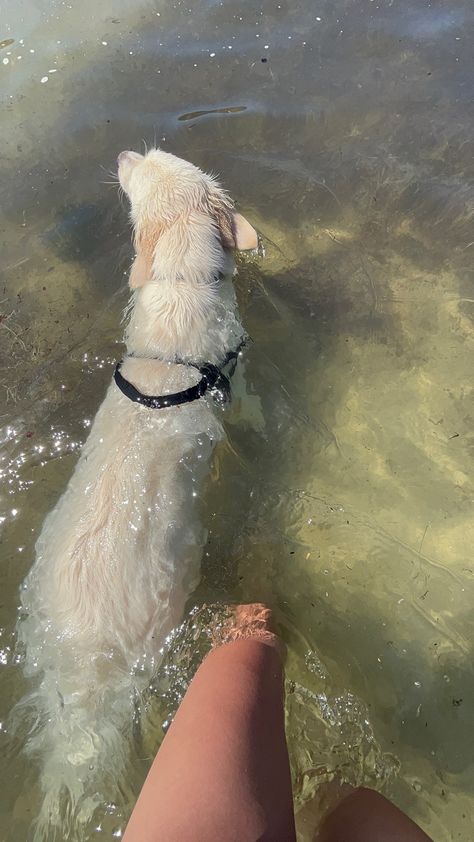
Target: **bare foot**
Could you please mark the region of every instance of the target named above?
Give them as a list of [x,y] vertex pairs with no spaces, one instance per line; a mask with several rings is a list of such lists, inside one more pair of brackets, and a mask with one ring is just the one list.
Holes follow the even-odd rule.
[[251,638],[258,640],[276,649],[283,661],[286,651],[286,647],[275,631],[271,610],[261,603],[230,606],[228,615],[220,626],[213,631],[212,638],[213,647],[239,640]]

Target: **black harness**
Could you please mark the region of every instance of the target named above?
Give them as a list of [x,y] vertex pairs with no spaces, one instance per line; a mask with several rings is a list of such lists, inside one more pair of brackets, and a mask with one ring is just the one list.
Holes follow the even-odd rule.
[[[119,389],[126,397],[135,402],[152,409],[161,409],[192,402],[199,399],[209,391],[213,392],[218,401],[223,404],[230,400],[231,392],[230,380],[236,368],[237,360],[245,341],[243,340],[235,351],[228,352],[223,362],[219,367],[209,363],[202,364],[182,361],[174,361],[179,365],[189,366],[198,370],[201,375],[200,381],[194,385],[179,392],[158,396],[146,395],[141,392],[121,374],[122,360],[117,363],[114,373],[114,380]],[[230,365],[229,374],[224,374],[222,370]]]

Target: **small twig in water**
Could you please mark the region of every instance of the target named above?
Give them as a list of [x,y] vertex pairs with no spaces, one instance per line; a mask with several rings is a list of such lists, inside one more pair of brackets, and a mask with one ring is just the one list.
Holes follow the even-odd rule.
[[329,229],[323,228],[325,229],[322,229],[329,237],[332,241],[346,248],[348,247],[341,241],[336,238]]
[[422,548],[425,537],[428,529],[431,525],[431,524],[429,521],[426,525],[420,544],[419,551],[417,552],[421,553]]

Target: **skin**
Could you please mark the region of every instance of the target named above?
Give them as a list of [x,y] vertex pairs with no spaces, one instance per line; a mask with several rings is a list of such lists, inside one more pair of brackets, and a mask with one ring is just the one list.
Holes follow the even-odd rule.
[[271,842],[296,840],[292,802],[292,794],[283,715],[283,676],[280,656],[274,647],[258,640],[237,640],[215,649],[200,667],[154,761],[124,836],[124,842],[230,842]]
[[430,838],[413,822],[387,799],[380,794],[372,790],[364,788],[354,790],[341,801],[325,818],[315,839],[319,842],[431,842]]
[[[284,726],[282,644],[272,631],[270,612],[261,605],[238,607],[228,629],[221,632],[219,643],[199,668],[153,763],[125,833],[123,842],[295,842],[296,838],[290,772]],[[326,795],[326,811],[314,838],[315,842],[431,842],[426,834],[383,796],[368,789],[329,785]]]

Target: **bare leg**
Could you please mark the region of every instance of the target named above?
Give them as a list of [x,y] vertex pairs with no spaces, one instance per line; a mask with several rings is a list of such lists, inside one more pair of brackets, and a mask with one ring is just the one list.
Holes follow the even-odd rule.
[[[284,729],[281,645],[269,628],[270,612],[260,605],[238,607],[233,621],[220,642],[225,642],[204,660],[190,686],[151,768],[124,836],[124,842],[283,842],[296,842],[290,775]],[[319,842],[430,842],[429,837],[384,797],[371,790],[331,786],[327,787],[326,812],[315,838]]]
[[413,822],[387,799],[377,792],[365,788],[353,789],[348,793],[334,808],[329,810],[315,838],[315,842],[431,842],[430,838]]
[[[256,624],[241,622],[234,637],[241,638],[214,649],[199,668],[154,761],[124,836],[124,842],[263,842],[295,842],[295,833],[290,774],[284,728],[282,663],[277,639],[267,630],[269,613],[261,606],[245,608],[261,615]],[[262,610],[267,616],[262,622]]]

